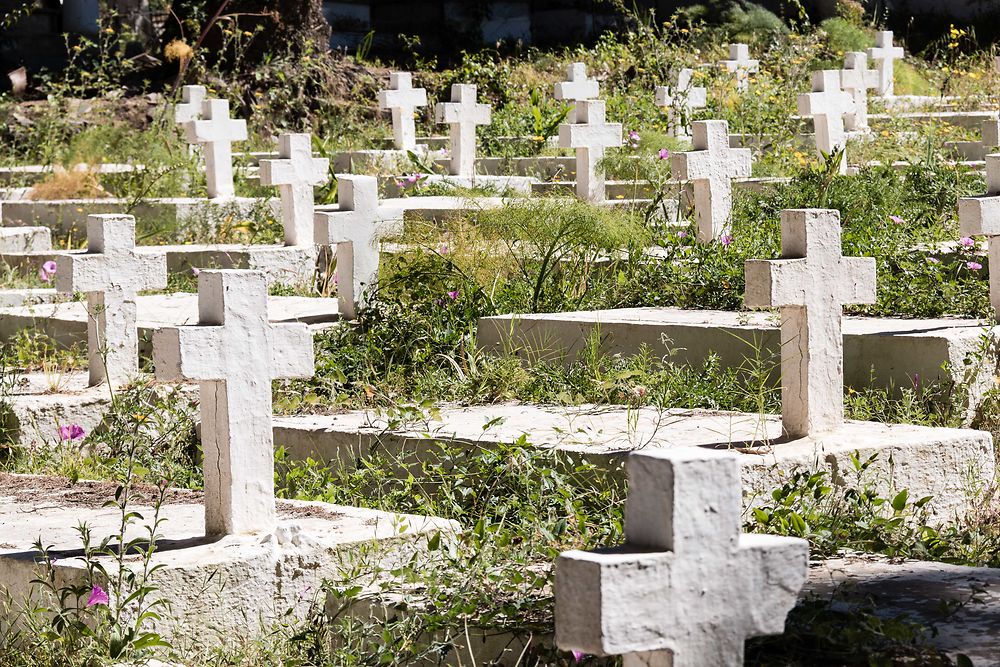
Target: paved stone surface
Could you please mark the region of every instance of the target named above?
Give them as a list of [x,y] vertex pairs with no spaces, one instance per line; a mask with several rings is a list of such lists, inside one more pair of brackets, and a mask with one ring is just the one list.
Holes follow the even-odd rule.
[[879,452],[871,481],[886,494],[905,487],[913,497],[936,496],[931,508],[939,518],[965,512],[974,504],[969,490],[992,478],[995,467],[992,439],[988,433],[963,429],[943,429],[849,421],[837,430],[809,438],[782,440],[780,417],[739,413],[647,408],[632,410],[619,406],[587,406],[569,407],[504,404],[483,406],[443,408],[439,419],[418,420],[392,429],[376,414],[360,411],[327,416],[275,417],[275,445],[286,447],[297,459],[312,456],[353,466],[357,457],[376,445],[388,452],[403,452],[406,461],[425,459],[433,452],[435,439],[483,446],[516,441],[523,435],[533,447],[553,447],[584,455],[601,465],[638,449],[698,446],[741,450],[746,503],[754,504],[781,484],[791,470],[822,468],[830,471],[834,482],[854,483],[850,455],[856,451],[863,457]]

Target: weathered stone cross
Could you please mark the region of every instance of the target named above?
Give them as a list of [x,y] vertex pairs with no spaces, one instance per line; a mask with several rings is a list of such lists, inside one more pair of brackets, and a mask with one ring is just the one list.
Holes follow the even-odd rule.
[[451,103],[437,103],[435,109],[437,122],[450,125],[450,175],[472,178],[475,173],[476,143],[476,126],[489,124],[491,119],[491,109],[489,104],[477,104],[477,86],[472,84],[453,84],[451,90]]
[[730,149],[728,122],[719,120],[692,122],[693,139],[693,151],[673,154],[670,159],[674,176],[679,179],[691,181],[693,185],[698,236],[699,241],[706,243],[723,235],[729,228],[732,206],[732,178],[751,176],[752,162],[750,149]]
[[161,329],[153,335],[154,361],[158,380],[170,382],[195,381],[200,383],[201,436],[204,455],[206,534],[212,536],[274,531],[276,524],[274,485],[272,418],[272,379],[312,376],[314,365],[312,337],[306,324],[270,324],[267,316],[267,280],[262,272],[239,270],[202,270],[199,275],[199,325]]
[[604,100],[580,100],[576,106],[577,123],[559,125],[559,146],[576,149],[576,193],[578,198],[586,201],[601,202],[605,200],[605,180],[603,174],[599,173],[599,164],[605,154],[605,148],[622,146],[622,125],[618,123],[606,123],[606,107]]
[[310,134],[289,134],[279,135],[279,159],[266,159],[259,162],[259,174],[261,186],[278,186],[280,192],[285,242],[287,246],[311,246],[314,241],[314,187],[328,181],[329,160],[324,158],[313,158]]
[[627,460],[629,488],[625,509],[625,545],[595,552],[569,551],[561,554],[555,564],[555,618],[556,644],[563,650],[575,650],[596,656],[623,655],[623,667],[742,667],[746,637],[780,633],[808,573],[808,543],[802,539],[741,533],[741,487],[739,455],[731,452],[691,447],[631,453]]
[[205,87],[200,85],[187,85],[182,87],[182,102],[174,106],[174,113],[175,123],[182,124],[192,120],[196,120],[200,118],[202,113],[202,105],[207,96],[207,91]]
[[391,110],[395,149],[416,151],[416,134],[414,118],[414,110],[427,104],[426,90],[422,88],[413,88],[411,72],[395,72],[390,74],[390,90],[379,91],[379,104],[381,109]]
[[831,155],[838,149],[845,149],[839,165],[840,173],[847,174],[846,137],[844,123],[845,115],[856,112],[855,102],[851,95],[841,89],[839,70],[824,70],[812,72],[812,82],[813,92],[799,94],[797,98],[799,114],[813,116],[817,152],[822,159],[824,154]]
[[684,67],[678,74],[677,83],[673,90],[667,86],[659,86],[655,88],[655,102],[658,107],[666,108],[668,117],[668,126],[677,137],[689,137],[688,127],[692,110],[698,108],[704,108],[707,104],[707,88],[691,85],[693,70]]
[[724,66],[728,72],[735,74],[737,85],[737,89],[741,92],[747,92],[749,85],[749,74],[759,71],[759,61],[749,58],[749,45],[740,43],[728,45],[729,52],[730,56],[728,60],[721,61],[720,64]]
[[[594,79],[588,77],[585,63],[575,62],[568,65],[567,80],[554,84],[554,97],[558,100],[575,102],[599,98],[599,83]],[[571,123],[577,122],[575,106],[567,113],[566,122]]]
[[961,233],[966,236],[985,236],[988,243],[989,261],[990,299],[995,311],[995,317],[1000,321],[1000,271],[992,268],[1000,266],[1000,224],[1000,154],[990,154],[986,156],[987,193],[982,196],[959,198],[958,207]]
[[203,101],[202,118],[186,121],[184,125],[189,143],[204,144],[205,161],[208,196],[212,198],[234,197],[235,193],[233,178],[232,143],[247,140],[247,129],[245,120],[229,118],[229,101],[224,99],[210,99]]
[[335,213],[316,213],[316,244],[323,246],[336,245],[337,269],[337,298],[341,318],[348,320],[356,318],[359,310],[365,306],[369,292],[377,279],[380,254],[378,224],[380,219],[378,203],[378,180],[372,176],[337,175],[337,197],[341,210]]
[[750,308],[779,308],[781,316],[781,364],[783,429],[791,437],[803,437],[837,428],[844,422],[844,401],[842,312],[844,304],[875,303],[876,268],[874,259],[865,257],[843,257],[841,253],[841,229],[839,212],[835,210],[799,209],[781,211],[782,258],[778,260],[752,260],[745,263],[746,288],[745,303]]
[[867,56],[875,62],[878,73],[878,83],[875,89],[877,94],[884,97],[891,97],[894,93],[894,60],[903,58],[905,54],[903,47],[893,47],[893,31],[881,31],[876,34],[876,46],[867,50]]
[[88,251],[84,254],[61,254],[56,280],[58,291],[65,293],[87,293],[89,378],[90,385],[96,385],[106,380],[113,386],[122,385],[135,378],[139,371],[136,293],[142,290],[164,288],[167,284],[166,254],[140,254],[135,247],[135,220],[131,215],[88,215],[87,224]]
[[840,72],[842,88],[851,95],[855,105],[853,113],[848,113],[845,118],[845,129],[849,131],[865,131],[869,130],[868,117],[868,89],[875,88],[878,84],[878,71],[868,69],[866,53],[860,52],[847,52],[845,56],[845,66]]

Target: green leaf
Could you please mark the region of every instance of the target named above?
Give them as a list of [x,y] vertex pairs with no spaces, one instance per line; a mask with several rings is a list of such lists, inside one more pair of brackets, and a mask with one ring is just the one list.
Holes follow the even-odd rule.
[[892,505],[893,509],[897,512],[901,512],[906,507],[908,496],[908,491],[904,489],[894,497],[892,501]]

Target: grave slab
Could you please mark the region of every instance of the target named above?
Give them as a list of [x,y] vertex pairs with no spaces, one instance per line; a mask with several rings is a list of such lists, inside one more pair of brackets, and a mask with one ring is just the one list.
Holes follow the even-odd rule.
[[0,290],[0,308],[10,308],[45,303],[50,303],[58,300],[62,297],[53,289],[39,288],[29,288],[27,289],[4,289]]
[[[438,531],[449,533],[459,529],[452,521],[301,501],[278,501],[276,532],[205,538],[203,494],[172,490],[160,513],[165,520],[157,529],[162,536],[152,563],[162,568],[155,574],[156,594],[171,601],[171,611],[152,627],[177,645],[228,644],[234,635],[249,638],[263,633],[287,611],[302,619],[321,588],[324,578],[335,577],[350,555],[378,541],[383,567],[391,567],[420,547],[420,538]],[[58,559],[54,568],[58,585],[85,583],[77,525],[86,521],[97,541],[118,531],[120,513],[101,506],[114,496],[115,484],[83,482],[70,486],[64,478],[0,475],[0,535],[0,584],[19,602],[31,595],[30,581],[39,572],[33,543],[40,536]],[[141,490],[134,509],[147,518],[130,529],[128,538],[145,536],[144,522],[153,515],[150,489]],[[116,571],[112,562],[104,561],[112,577]]]
[[[0,309],[0,340],[8,340],[23,328],[33,327],[51,337],[60,344],[69,345],[87,340],[87,317],[85,303],[81,302],[43,304],[27,307]],[[152,333],[164,327],[198,323],[198,295],[191,293],[140,295],[137,300],[140,355],[149,353],[149,339]],[[298,322],[309,324],[312,330],[321,330],[339,321],[337,299],[279,296],[268,298],[269,321],[275,323]]]
[[843,609],[860,608],[873,609],[877,616],[888,619],[903,616],[907,622],[934,628],[934,633],[926,639],[929,644],[947,653],[954,659],[960,654],[966,655],[976,667],[997,667],[1000,663],[1000,569],[980,567],[965,567],[937,562],[891,559],[867,554],[848,554],[841,557],[811,563],[809,577],[804,593],[825,598],[836,595],[836,605]]
[[827,470],[835,484],[856,484],[850,457],[857,452],[863,459],[878,453],[867,480],[884,495],[907,488],[911,497],[935,496],[928,508],[936,518],[945,519],[955,514],[962,515],[982,501],[974,490],[984,488],[992,480],[996,465],[991,434],[978,431],[850,421],[830,432],[799,439],[782,439],[782,424],[779,416],[730,412],[587,405],[570,407],[511,404],[463,407],[443,406],[438,416],[391,427],[373,412],[355,411],[329,416],[274,417],[274,442],[295,458],[312,457],[350,467],[375,447],[390,455],[398,454],[401,465],[440,460],[434,442],[451,442],[472,447],[487,447],[516,442],[523,435],[531,447],[556,449],[579,455],[605,468],[634,450],[696,446],[740,451],[745,505],[753,506],[770,499],[770,492],[782,484],[795,471]]
[[162,225],[167,230],[194,224],[210,227],[230,214],[247,215],[266,205],[274,215],[280,216],[280,202],[276,199],[233,198],[214,200],[195,198],[168,198],[143,200],[134,206],[132,201],[121,199],[100,199],[32,200],[0,201],[0,225],[12,227],[47,227],[55,233],[80,238],[85,235],[87,216],[91,214],[131,214],[148,226]]
[[[15,185],[20,186],[27,186],[36,184],[44,180],[59,169],[50,165],[18,165],[12,166],[0,167],[0,185],[7,186]],[[70,170],[77,171],[87,171],[102,175],[127,174],[141,171],[145,169],[144,165],[109,163],[91,165],[83,164],[74,165]]]
[[45,227],[0,227],[0,253],[18,253],[51,250],[51,231]]
[[[532,363],[542,361],[559,364],[575,362],[593,336],[598,338],[600,355],[634,355],[647,345],[657,357],[673,350],[670,360],[680,364],[701,365],[711,353],[717,354],[723,367],[737,367],[754,357],[758,346],[764,359],[777,359],[780,351],[778,318],[767,313],[661,308],[634,308],[545,314],[521,314],[480,318],[476,338],[481,349],[510,352]],[[903,319],[843,317],[845,383],[850,386],[913,387],[915,383],[927,383],[937,379],[968,383],[970,414],[986,390],[995,386],[996,361],[976,361],[985,339],[997,340],[1000,330],[985,321],[957,319]],[[947,362],[950,371],[941,370]]]

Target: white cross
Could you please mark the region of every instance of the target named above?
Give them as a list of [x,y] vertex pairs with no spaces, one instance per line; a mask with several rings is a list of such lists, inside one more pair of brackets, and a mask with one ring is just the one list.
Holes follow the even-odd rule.
[[992,267],[1000,267],[1000,243],[997,239],[1000,235],[1000,154],[990,154],[986,156],[987,193],[982,196],[959,198],[958,209],[961,233],[965,236],[986,236],[988,245],[989,263],[990,298],[998,320],[1000,320],[1000,269],[994,271]]
[[203,102],[202,119],[185,121],[184,125],[189,143],[204,144],[205,161],[208,196],[213,198],[235,197],[231,143],[247,140],[246,121],[240,119],[230,119],[229,114],[229,101],[224,99],[208,99]]
[[336,245],[337,286],[340,316],[347,320],[356,318],[358,311],[366,305],[368,296],[377,279],[380,256],[380,249],[377,223],[380,218],[378,203],[378,180],[373,176],[337,175],[338,189],[339,213],[316,213],[316,244],[323,246]]
[[841,175],[847,173],[846,138],[843,117],[855,111],[855,103],[853,97],[841,89],[839,70],[824,70],[812,72],[813,92],[799,94],[797,98],[799,114],[813,117],[817,152],[821,158],[825,155],[832,155],[836,150],[845,149],[839,165]]
[[410,72],[395,72],[390,74],[390,90],[379,91],[379,103],[381,110],[391,109],[395,149],[416,151],[416,134],[413,109],[427,105],[426,89],[420,88],[412,88],[412,77]]
[[175,105],[174,114],[175,123],[182,124],[192,120],[196,120],[201,117],[202,109],[202,105],[207,96],[207,92],[205,87],[200,85],[187,85],[182,87],[182,103]]
[[139,373],[136,293],[142,290],[161,289],[167,286],[166,254],[140,254],[135,247],[135,219],[129,215],[100,214],[87,216],[88,253],[60,255],[56,281],[58,291],[65,293],[87,293],[88,326],[89,380],[92,386],[107,380],[113,386],[125,384]]
[[845,118],[845,129],[849,131],[862,132],[869,130],[868,117],[868,90],[875,88],[878,84],[878,71],[868,69],[866,53],[860,52],[847,52],[845,56],[845,66],[840,72],[842,88],[851,95],[855,106],[853,113],[848,113]]
[[676,178],[693,182],[695,209],[699,241],[706,243],[722,236],[729,228],[733,197],[732,178],[750,177],[752,168],[752,158],[750,149],[735,149],[730,147],[728,122],[717,120],[692,122],[692,142],[694,150],[690,152],[676,153],[671,156],[671,167]]
[[743,533],[739,454],[695,447],[635,452],[628,456],[628,494],[625,506],[625,545],[594,552],[564,551],[555,563],[555,640],[558,647],[597,656],[623,655],[623,667],[742,667],[745,639],[756,636],[781,633],[808,574],[808,541],[796,538]]
[[279,159],[267,159],[259,161],[259,174],[261,186],[278,186],[280,192],[285,242],[287,246],[312,246],[314,241],[314,187],[328,181],[329,160],[324,158],[313,158],[310,134],[289,134],[279,135]]
[[876,47],[867,49],[867,56],[875,62],[879,77],[879,81],[875,92],[882,97],[892,97],[894,93],[894,60],[903,58],[905,54],[903,47],[893,47],[893,31],[879,31],[876,36]]
[[987,149],[987,153],[991,152],[989,149],[1000,147],[1000,120],[996,119],[991,119],[982,121],[981,129],[982,145]]
[[268,290],[263,272],[240,270],[201,270],[198,282],[199,325],[165,328],[154,333],[153,352],[157,379],[168,382],[199,381],[203,458],[206,535],[226,535],[273,531],[276,526],[272,423],[272,383],[274,379],[308,377],[313,374],[314,362],[312,336],[306,324],[270,324],[267,312]]
[[[582,100],[595,99],[599,97],[599,83],[594,79],[588,77],[585,63],[575,61],[568,66],[566,81],[555,83],[554,88],[554,97],[558,100],[577,102]],[[576,123],[575,106],[567,113],[566,123]]]
[[559,145],[564,148],[576,148],[576,196],[585,201],[598,202],[604,201],[604,174],[598,173],[605,149],[622,145],[622,123],[605,123],[605,100],[580,100],[576,106],[576,123],[559,125]]
[[779,308],[781,317],[781,350],[782,414],[784,431],[791,437],[804,437],[835,429],[843,423],[843,357],[842,310],[844,304],[875,303],[876,267],[873,257],[842,257],[840,216],[837,210],[801,209],[781,211],[782,258],[778,260],[752,260],[745,263],[746,288],[745,303],[750,308]]
[[673,90],[667,86],[659,86],[655,88],[655,102],[658,107],[666,108],[668,119],[668,128],[678,137],[689,137],[689,122],[692,109],[703,108],[707,105],[707,92],[705,88],[691,85],[693,70],[684,67],[678,74],[677,83]]
[[476,126],[489,124],[491,119],[491,107],[487,104],[476,104],[477,86],[472,84],[453,84],[451,88],[451,103],[438,103],[435,107],[437,123],[450,124],[450,175],[472,178],[475,173],[476,143]]
[[749,85],[749,74],[759,71],[759,61],[749,58],[749,46],[745,44],[729,44],[728,48],[730,56],[728,60],[723,60],[720,64],[724,66],[728,72],[735,74],[738,92],[747,92]]

